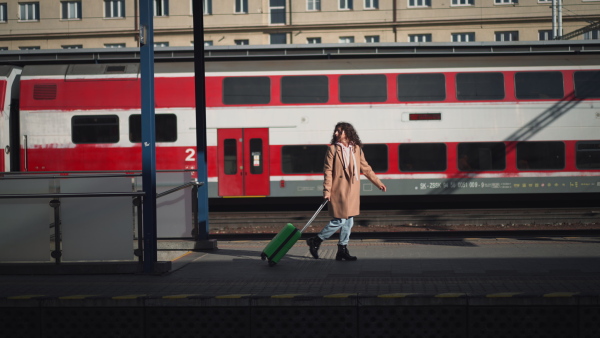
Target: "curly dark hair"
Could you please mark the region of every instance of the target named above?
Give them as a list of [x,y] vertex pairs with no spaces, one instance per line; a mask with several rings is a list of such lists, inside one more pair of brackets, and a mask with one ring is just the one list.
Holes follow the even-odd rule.
[[345,132],[345,134],[348,140],[352,143],[361,147],[362,147],[362,143],[358,134],[354,128],[350,123],[344,122],[339,122],[335,126],[331,141],[332,146],[333,145],[337,143],[337,139],[335,135],[335,131],[339,129],[340,129]]

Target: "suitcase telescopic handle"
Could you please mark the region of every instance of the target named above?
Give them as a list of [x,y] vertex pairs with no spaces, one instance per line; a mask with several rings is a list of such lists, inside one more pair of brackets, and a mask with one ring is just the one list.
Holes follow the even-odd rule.
[[323,202],[315,213],[307,223],[302,229],[300,232],[304,232],[304,231],[314,220],[327,203],[328,201],[329,200],[324,200]]

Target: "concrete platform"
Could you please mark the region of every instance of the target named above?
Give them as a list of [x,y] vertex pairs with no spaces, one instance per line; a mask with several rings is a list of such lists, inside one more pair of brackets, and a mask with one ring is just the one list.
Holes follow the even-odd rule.
[[[256,337],[284,336],[404,337],[596,337],[600,336],[600,237],[557,237],[553,238],[472,238],[442,240],[436,239],[353,240],[349,246],[350,252],[360,258],[356,262],[335,261],[336,241],[326,241],[321,248],[321,259],[316,260],[311,257],[304,242],[300,242],[273,268],[259,258],[266,241],[218,242],[218,249],[206,252],[180,251],[181,256],[171,262],[171,270],[161,275],[128,274],[84,275],[0,275],[0,326],[6,332],[24,331],[23,317],[39,327],[31,337],[70,336],[60,329],[47,323],[58,322],[75,335],[98,336],[116,333],[109,330],[91,330],[81,322],[120,327],[116,334],[126,332],[128,337],[158,337],[194,335],[201,331],[207,336]],[[271,320],[282,316],[294,317],[292,325]]]

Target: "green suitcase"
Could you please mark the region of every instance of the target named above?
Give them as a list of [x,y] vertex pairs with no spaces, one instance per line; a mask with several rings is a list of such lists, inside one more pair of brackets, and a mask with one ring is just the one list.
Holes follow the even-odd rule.
[[293,225],[289,223],[269,242],[261,254],[261,260],[268,260],[268,263],[271,267],[277,264],[300,238],[302,233],[312,222],[328,201],[326,199],[313,216],[301,230],[299,230]]

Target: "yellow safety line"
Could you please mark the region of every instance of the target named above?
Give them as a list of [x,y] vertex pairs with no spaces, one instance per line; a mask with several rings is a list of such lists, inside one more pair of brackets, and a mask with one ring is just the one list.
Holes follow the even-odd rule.
[[570,297],[579,294],[579,292],[556,292],[552,293],[544,294],[543,297],[551,298],[556,297]]
[[463,296],[465,296],[465,293],[444,293],[434,296],[437,298],[455,298]]
[[35,298],[39,297],[43,297],[45,295],[22,295],[18,296],[15,296],[9,297],[6,299],[13,300],[23,300]]
[[235,299],[244,297],[253,295],[251,294],[233,294],[229,295],[225,295],[217,296],[214,298],[221,299]]
[[139,294],[135,295],[136,294],[132,295],[127,295],[112,297],[112,299],[117,300],[123,300],[136,299],[147,296],[145,295],[147,294]]
[[404,298],[410,295],[416,294],[414,293],[390,293],[392,294],[388,294],[378,295],[378,298]]
[[522,294],[522,292],[506,292],[502,293],[498,293],[490,294],[486,295],[487,298],[505,298],[512,297],[516,295]]
[[270,297],[273,298],[279,298],[277,299],[286,298],[293,298],[298,296],[302,296],[304,294],[281,294],[279,295],[274,295]]
[[166,299],[184,299],[189,297],[200,296],[200,294],[181,294],[179,295],[174,295],[164,296],[161,298]]
[[59,297],[59,299],[64,300],[77,300],[98,296],[96,295],[70,295],[72,296],[67,296]]
[[350,296],[354,296],[357,294],[355,293],[341,293],[337,294],[325,295],[324,298],[346,298]]

